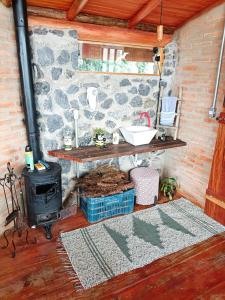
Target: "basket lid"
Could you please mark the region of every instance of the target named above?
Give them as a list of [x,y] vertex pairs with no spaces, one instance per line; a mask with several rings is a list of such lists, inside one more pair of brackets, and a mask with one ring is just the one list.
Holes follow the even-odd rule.
[[158,171],[154,169],[151,167],[139,167],[134,169],[132,169],[130,175],[131,173],[131,177],[148,178],[154,176],[159,176]]

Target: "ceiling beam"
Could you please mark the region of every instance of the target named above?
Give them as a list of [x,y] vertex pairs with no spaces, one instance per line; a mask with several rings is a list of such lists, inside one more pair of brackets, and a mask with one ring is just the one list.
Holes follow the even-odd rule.
[[[76,21],[86,23],[109,26],[116,26],[126,28],[128,27],[128,20],[121,19],[117,18],[98,16],[85,13],[79,13],[76,17]],[[58,19],[66,19],[66,12],[65,11],[46,8],[35,7],[33,6],[29,6],[27,7],[28,13],[29,15],[33,15]],[[157,30],[157,25],[152,24],[148,23],[141,23],[137,24],[136,29],[146,31],[152,32],[156,32]],[[173,34],[175,30],[175,27],[168,26],[164,26],[164,33],[169,34]]]
[[131,28],[133,27],[137,24],[152,12],[156,7],[160,5],[161,1],[162,0],[149,0],[135,15],[134,14],[130,20],[129,19],[128,27]]
[[109,26],[97,25],[85,23],[49,18],[33,16],[28,16],[28,23],[30,27],[38,25],[46,26],[54,28],[66,28],[73,29],[77,31],[79,40],[88,42],[104,44],[119,45],[134,47],[142,48],[163,47],[172,40],[172,35],[166,34],[164,36],[164,40],[160,43],[158,42],[156,33],[143,31],[134,29],[121,28],[114,26]]
[[72,4],[67,13],[67,19],[71,21],[75,19],[75,18],[87,3],[89,1],[87,0],[74,0]]
[[7,7],[11,7],[12,1],[13,0],[1,0],[1,1],[3,4],[4,5]]

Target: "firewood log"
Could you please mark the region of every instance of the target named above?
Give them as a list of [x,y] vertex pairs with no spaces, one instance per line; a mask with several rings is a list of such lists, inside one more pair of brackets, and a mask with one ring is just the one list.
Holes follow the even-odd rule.
[[102,165],[91,171],[87,174],[77,180],[76,187],[79,187],[82,191],[82,196],[89,197],[98,197],[110,195],[122,192],[130,188],[133,188],[134,184],[129,181],[129,177],[127,173],[120,170],[114,166]]

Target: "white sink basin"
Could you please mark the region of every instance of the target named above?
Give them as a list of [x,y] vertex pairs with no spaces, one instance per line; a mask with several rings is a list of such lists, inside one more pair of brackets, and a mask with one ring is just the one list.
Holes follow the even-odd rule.
[[147,144],[149,144],[154,137],[158,130],[150,128],[146,126],[129,126],[127,127],[121,127],[119,128],[126,142],[127,142],[135,146]]

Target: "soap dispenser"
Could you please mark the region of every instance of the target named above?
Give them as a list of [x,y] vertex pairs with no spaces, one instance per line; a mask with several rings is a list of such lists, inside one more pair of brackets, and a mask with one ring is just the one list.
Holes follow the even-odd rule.
[[98,92],[97,88],[93,87],[88,87],[87,90],[87,100],[91,111],[95,111],[96,110],[97,102],[97,96]]

